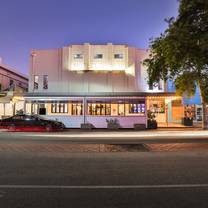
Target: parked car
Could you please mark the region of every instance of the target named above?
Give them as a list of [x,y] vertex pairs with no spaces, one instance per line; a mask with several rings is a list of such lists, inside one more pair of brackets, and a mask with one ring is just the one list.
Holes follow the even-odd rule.
[[52,120],[48,120],[37,115],[29,115],[23,114],[19,114],[8,118],[1,119],[0,122],[0,129],[6,129],[9,131],[16,131],[41,132],[48,131],[46,132],[55,131],[59,131],[64,129],[65,127],[63,123],[58,121]]

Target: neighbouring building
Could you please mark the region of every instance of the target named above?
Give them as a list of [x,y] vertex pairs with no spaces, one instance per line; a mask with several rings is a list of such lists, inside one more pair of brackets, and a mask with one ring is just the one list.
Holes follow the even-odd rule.
[[176,96],[174,92],[167,92],[167,87],[165,83],[161,81],[157,85],[150,89],[147,83],[147,71],[141,62],[150,55],[147,50],[130,47],[126,45],[115,45],[110,43],[105,45],[93,45],[86,43],[87,44],[73,45],[57,49],[41,50],[35,50],[31,51],[29,82],[29,91],[25,96],[25,112],[31,114],[39,114],[47,118],[60,120],[68,127],[75,128],[79,128],[82,123],[90,123],[97,128],[106,128],[107,124],[106,119],[117,119],[123,128],[133,128],[135,124],[147,124],[147,110],[150,110],[156,114],[156,119],[160,124],[175,122],[179,123],[184,115],[184,110],[181,97]]
[[[184,115],[185,117],[189,117],[193,118],[193,121],[199,123],[202,121],[202,110],[201,99],[200,92],[198,87],[196,87],[196,90],[195,95],[189,98],[190,97],[183,97],[182,101],[184,108]],[[175,92],[176,90],[173,81],[168,81],[167,86],[168,93],[169,92]],[[208,107],[207,105],[207,109],[208,111]]]
[[1,62],[0,63],[0,118],[8,117],[13,115],[21,110],[24,110],[24,102],[23,93],[27,92],[28,88],[28,80],[27,76],[9,67]]
[[23,90],[23,91],[27,91],[28,87],[28,77],[6,65],[0,62],[0,92],[7,91],[12,90],[10,89],[19,88]]

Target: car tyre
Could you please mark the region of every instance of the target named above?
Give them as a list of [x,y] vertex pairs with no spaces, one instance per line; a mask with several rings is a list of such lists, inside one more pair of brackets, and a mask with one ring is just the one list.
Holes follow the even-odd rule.
[[9,131],[13,132],[14,130],[15,132],[15,125],[14,124],[10,124],[8,130]]
[[52,126],[48,124],[47,126],[46,124],[46,130],[47,132],[51,132],[52,130]]

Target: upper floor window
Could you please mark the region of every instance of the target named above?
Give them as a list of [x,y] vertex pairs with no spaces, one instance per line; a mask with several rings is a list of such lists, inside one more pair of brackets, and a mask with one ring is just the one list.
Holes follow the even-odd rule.
[[83,59],[83,54],[74,54],[74,59]]
[[9,86],[12,87],[13,87],[14,83],[14,82],[15,81],[10,79]]
[[114,54],[114,58],[117,59],[123,59],[123,54]]
[[43,89],[48,89],[48,75],[43,75]]
[[103,58],[103,54],[96,54],[94,57],[94,59],[102,59]]
[[40,76],[34,75],[34,89],[38,89],[39,85],[38,87],[39,83],[38,85],[39,77]]
[[158,83],[158,90],[162,90],[162,82],[161,79]]

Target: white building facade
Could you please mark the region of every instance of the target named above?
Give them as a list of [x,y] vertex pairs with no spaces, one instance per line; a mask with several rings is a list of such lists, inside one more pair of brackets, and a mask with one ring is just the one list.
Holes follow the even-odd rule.
[[[26,113],[40,114],[48,118],[61,120],[68,128],[79,128],[82,123],[90,123],[97,128],[106,128],[107,124],[106,119],[117,119],[122,128],[133,128],[135,124],[141,124],[146,125],[147,121],[147,105],[151,106],[151,99],[147,99],[147,95],[156,96],[164,96],[165,88],[165,84],[161,81],[154,89],[150,89],[147,83],[147,69],[143,66],[142,61],[147,58],[149,54],[147,50],[139,49],[123,45],[114,45],[110,43],[105,45],[92,45],[87,43],[80,45],[71,45],[60,49],[40,50],[33,50],[31,54],[29,82],[29,92],[25,97],[25,109]],[[162,117],[163,121],[167,115]]]

